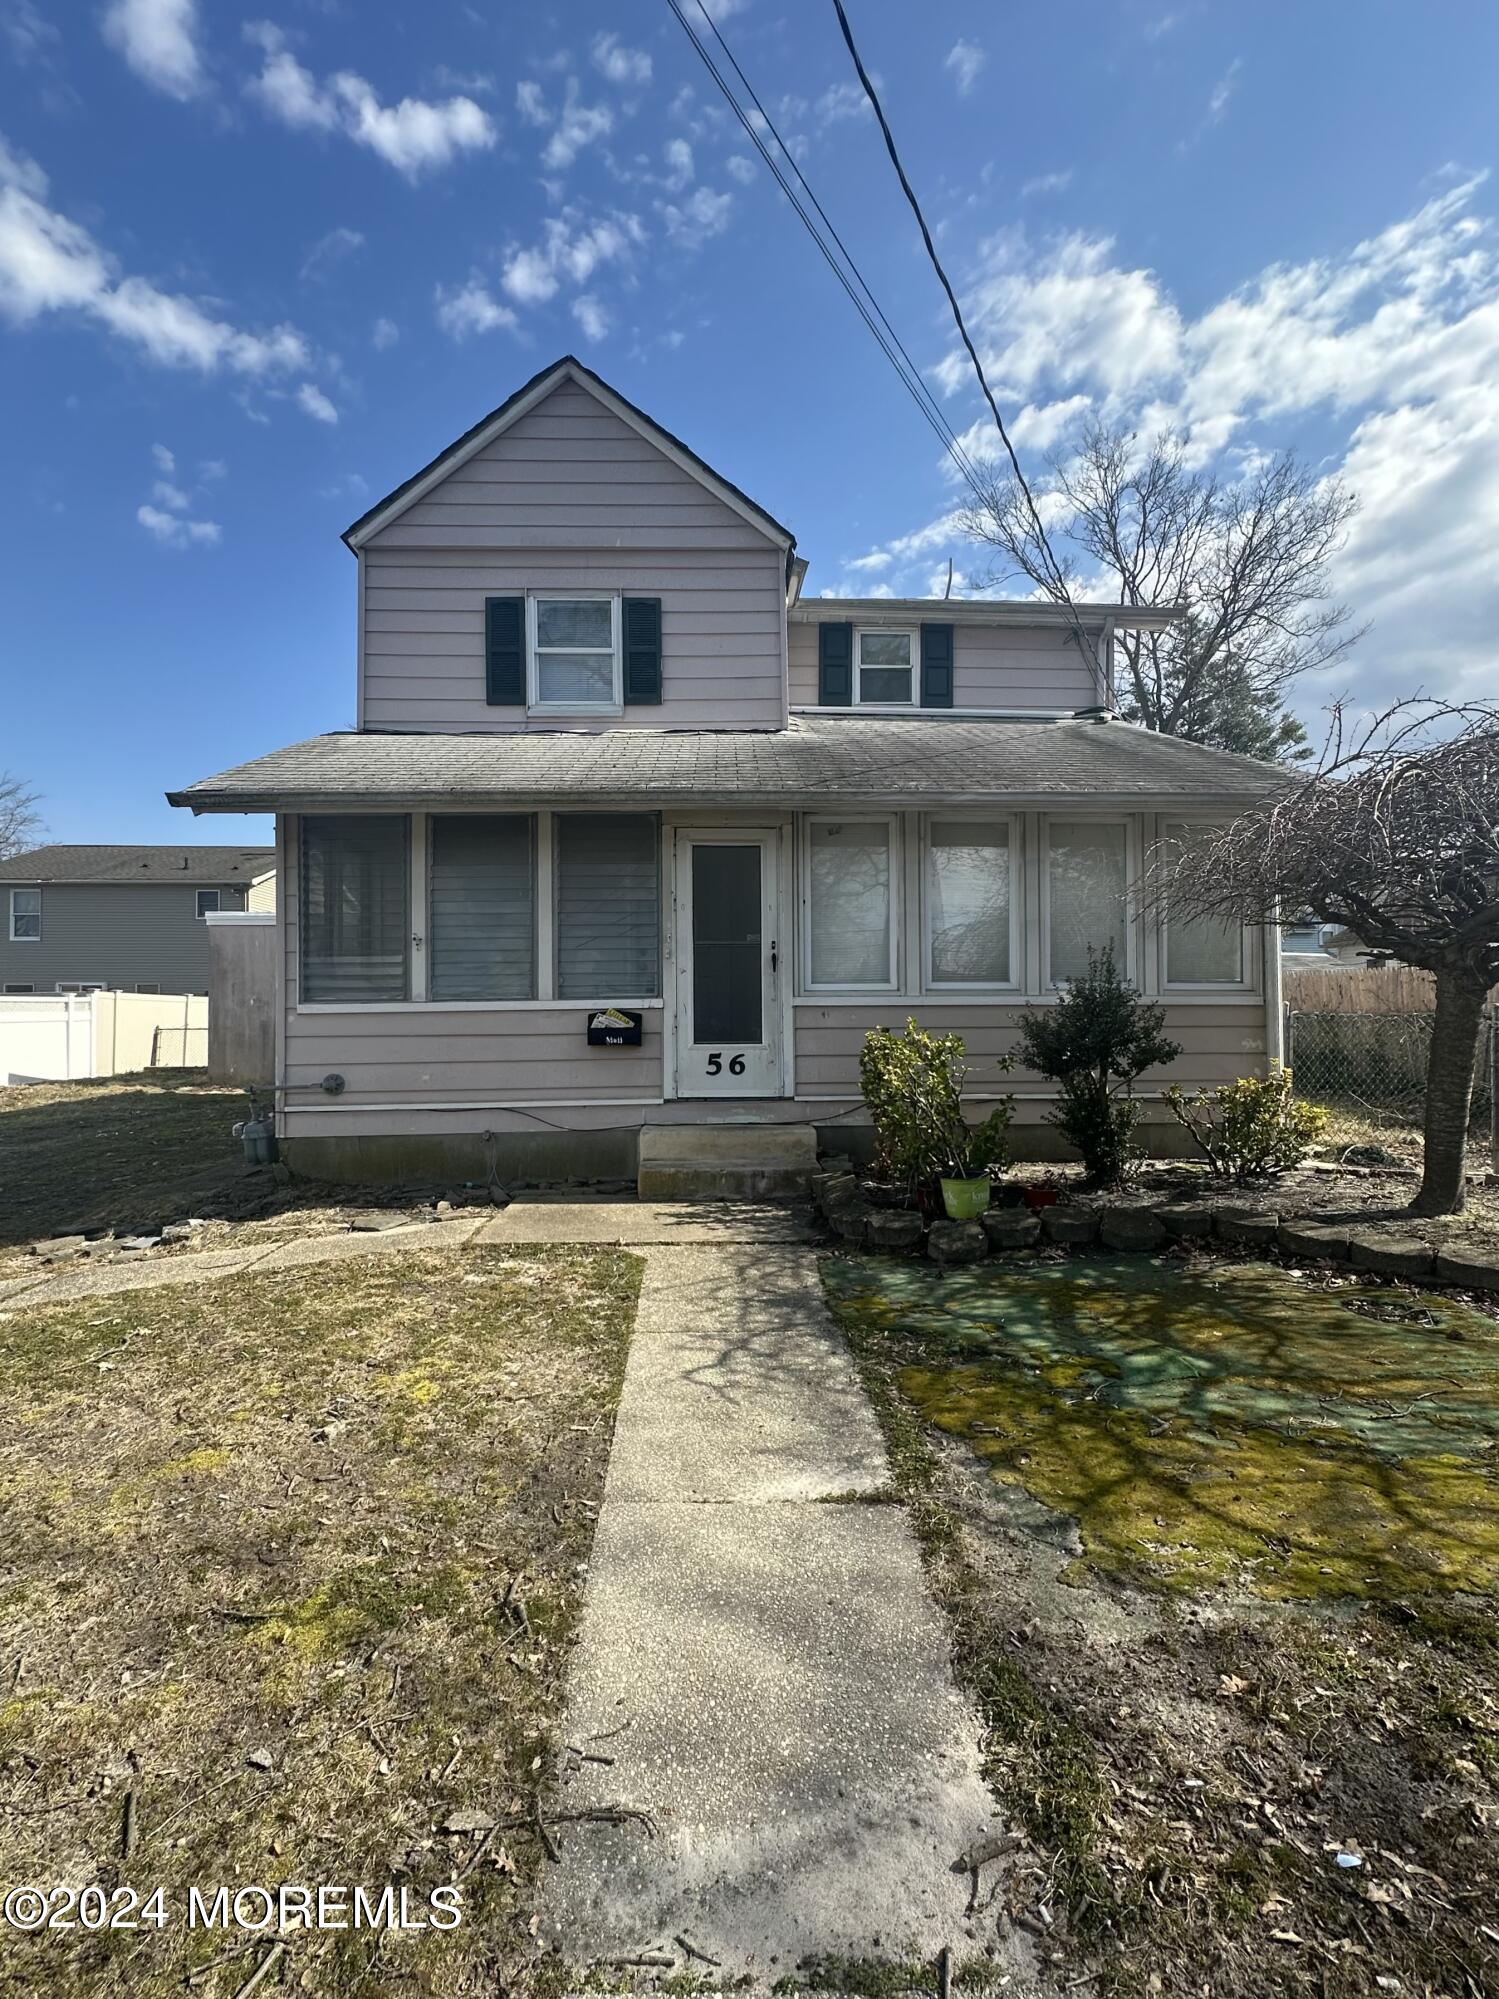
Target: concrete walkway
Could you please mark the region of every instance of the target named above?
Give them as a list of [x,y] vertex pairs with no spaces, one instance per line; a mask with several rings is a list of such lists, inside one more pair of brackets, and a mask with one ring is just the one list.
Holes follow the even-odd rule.
[[655,1951],[698,1973],[680,1938],[720,1964],[713,1976],[768,1984],[808,1957],[931,1960],[945,1943],[962,1953],[968,1876],[951,1871],[959,1856],[995,1829],[994,1805],[980,1777],[978,1720],[953,1689],[945,1630],[925,1591],[918,1553],[901,1507],[880,1502],[889,1474],[875,1419],[823,1303],[814,1256],[790,1246],[750,1243],[650,1249],[569,1686],[566,1742],[613,1762],[571,1761],[557,1800],[558,1813],[620,1803],[648,1812],[659,1830],[585,1823],[558,1826],[563,1863],[548,1872],[542,1921],[572,1963],[621,1962]]

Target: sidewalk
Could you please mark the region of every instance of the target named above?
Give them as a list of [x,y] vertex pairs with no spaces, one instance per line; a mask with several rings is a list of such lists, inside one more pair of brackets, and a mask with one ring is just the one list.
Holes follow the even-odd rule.
[[980,1777],[978,1720],[952,1688],[946,1634],[929,1599],[904,1511],[882,1501],[889,1473],[875,1419],[823,1304],[815,1257],[792,1246],[754,1244],[650,1249],[592,1561],[580,1640],[570,1671],[566,1742],[613,1761],[572,1761],[555,1804],[559,1814],[619,1803],[647,1812],[658,1828],[558,1823],[563,1863],[548,1873],[542,1920],[574,1965],[661,1953],[685,1973],[702,1971],[680,1939],[719,1963],[712,1976],[767,1985],[805,1959],[932,1960],[944,1943],[963,1953],[968,1876],[951,1870],[961,1854],[996,1829],[993,1803]]

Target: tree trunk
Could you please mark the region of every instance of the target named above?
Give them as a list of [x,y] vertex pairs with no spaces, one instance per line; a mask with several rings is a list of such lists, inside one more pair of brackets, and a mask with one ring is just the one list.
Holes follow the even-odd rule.
[[1432,1216],[1459,1212],[1465,1204],[1464,1164],[1476,1058],[1486,993],[1483,987],[1458,974],[1439,971],[1436,976],[1435,1008],[1427,1070],[1424,1118],[1424,1169],[1421,1185],[1408,1210],[1413,1215]]

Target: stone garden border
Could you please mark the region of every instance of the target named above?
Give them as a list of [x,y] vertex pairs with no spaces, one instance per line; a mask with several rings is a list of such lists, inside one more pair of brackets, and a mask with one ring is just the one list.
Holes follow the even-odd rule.
[[934,1221],[929,1225],[912,1209],[879,1207],[866,1200],[855,1172],[839,1160],[812,1176],[812,1200],[833,1234],[851,1247],[924,1252],[941,1266],[976,1263],[991,1254],[1045,1245],[1076,1248],[1098,1245],[1115,1251],[1149,1253],[1179,1242],[1217,1241],[1290,1259],[1344,1262],[1360,1272],[1475,1291],[1499,1292],[1499,1256],[1430,1245],[1415,1236],[1289,1217],[1244,1207],[1142,1202],[1098,1209],[1061,1203],[1035,1211],[1023,1206],[992,1207],[974,1222]]

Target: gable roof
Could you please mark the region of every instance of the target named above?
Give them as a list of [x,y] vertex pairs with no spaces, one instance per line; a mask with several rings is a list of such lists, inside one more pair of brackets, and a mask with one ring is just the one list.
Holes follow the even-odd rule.
[[743,518],[789,552],[795,545],[795,535],[676,437],[570,354],[547,366],[416,473],[395,488],[344,531],[342,539],[356,553],[371,536],[390,524],[443,478],[494,440],[565,380],[575,382]]
[[140,883],[174,883],[190,885],[230,885],[241,880],[247,885],[275,861],[275,848],[232,845],[84,845],[52,844],[0,859],[0,880],[27,884]]
[[634,807],[693,802],[820,804],[836,798],[920,803],[1009,801],[1080,806],[1246,804],[1287,783],[1284,768],[1113,721],[1020,722],[931,718],[794,718],[781,730],[547,732],[520,734],[354,733],[321,735],[168,795],[168,803],[209,811],[438,807],[484,810],[508,801],[551,797]]

